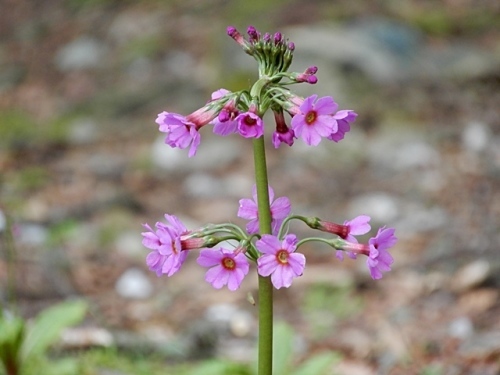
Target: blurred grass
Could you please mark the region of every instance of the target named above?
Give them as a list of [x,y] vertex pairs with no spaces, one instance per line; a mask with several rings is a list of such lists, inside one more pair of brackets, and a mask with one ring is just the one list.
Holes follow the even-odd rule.
[[40,123],[22,111],[15,109],[0,111],[0,147],[7,149],[13,149],[19,147],[36,144],[51,142],[57,142],[65,140],[67,135],[67,126],[69,118],[64,116],[47,123]]

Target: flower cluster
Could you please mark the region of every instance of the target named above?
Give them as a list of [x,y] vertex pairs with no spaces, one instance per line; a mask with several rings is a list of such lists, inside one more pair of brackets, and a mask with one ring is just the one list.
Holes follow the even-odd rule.
[[[255,265],[259,275],[270,278],[275,288],[289,288],[295,278],[303,274],[306,262],[305,255],[296,251],[306,242],[316,241],[326,244],[334,249],[337,258],[343,261],[345,253],[352,260],[362,255],[367,257],[367,266],[373,279],[380,279],[391,267],[393,259],[387,250],[397,243],[393,228],[383,227],[365,243],[359,243],[355,236],[367,234],[371,230],[369,216],[362,215],[341,224],[325,221],[315,217],[307,217],[291,214],[291,203],[287,197],[275,197],[274,191],[269,185],[266,197],[267,175],[260,179],[259,190],[254,185],[251,198],[240,199],[237,216],[247,220],[246,231],[231,223],[211,225],[191,231],[174,215],[165,215],[166,222],[157,222],[154,228],[144,223],[143,245],[151,250],[146,259],[147,266],[159,276],[171,276],[180,270],[190,251],[199,250],[197,262],[200,266],[208,268],[204,279],[218,290],[224,286],[233,291],[239,288],[251,265]],[[324,139],[337,142],[343,139],[358,115],[353,110],[340,110],[338,105],[331,96],[319,97],[315,94],[305,98],[293,93],[288,86],[300,83],[316,84],[318,80],[316,74],[318,70],[316,66],[310,66],[302,72],[288,72],[296,46],[280,33],[262,34],[251,25],[247,30],[247,39],[233,27],[228,27],[227,32],[258,64],[259,77],[249,90],[231,91],[222,88],[212,93],[210,100],[205,105],[186,116],[170,112],[161,112],[156,119],[160,131],[166,134],[165,143],[173,148],[188,149],[188,157],[195,156],[201,141],[200,129],[208,125],[216,135],[223,136],[234,134],[254,140],[263,137],[266,132],[263,116],[269,109],[273,112],[276,126],[272,134],[272,144],[277,149],[283,142],[291,147],[296,139],[301,138],[307,145],[316,146]],[[291,219],[301,221],[311,228],[334,235],[334,238],[312,237],[299,240],[295,234],[288,232]],[[259,213],[267,218],[262,221],[264,228],[271,221],[266,233],[259,233]],[[228,244],[235,241],[239,244],[230,248]],[[291,118],[288,125],[286,115]]]
[[[350,124],[355,121],[357,114],[351,110],[338,110],[338,104],[329,96],[319,98],[316,94],[305,99],[290,92],[288,85],[299,83],[316,84],[317,67],[311,66],[301,73],[287,71],[291,63],[295,46],[278,33],[273,36],[267,33],[262,36],[253,26],[248,28],[248,42],[234,27],[228,27],[228,34],[243,47],[244,51],[256,59],[259,65],[259,79],[250,90],[231,92],[222,88],[212,93],[211,99],[207,104],[186,116],[169,112],[161,112],[156,119],[160,131],[166,133],[165,143],[172,147],[184,149],[189,147],[188,157],[194,156],[200,144],[200,129],[206,125],[211,125],[213,133],[223,136],[236,133],[245,138],[260,138],[265,130],[263,115],[269,108],[273,111],[276,124],[272,137],[272,143],[276,149],[283,143],[292,146],[295,139],[302,138],[307,145],[317,146],[323,137],[338,143],[350,129]],[[286,111],[291,117],[291,125],[287,125],[284,115]]]
[[[146,260],[148,267],[159,276],[163,275],[171,276],[179,270],[186,259],[189,250],[201,249],[196,263],[208,269],[205,279],[215,288],[219,289],[225,285],[232,291],[237,289],[249,271],[250,262],[256,263],[258,273],[262,276],[270,276],[273,284],[277,289],[290,286],[293,279],[302,275],[306,262],[305,255],[296,252],[297,248],[305,242],[318,240],[335,248],[337,258],[343,259],[342,253],[346,252],[350,258],[356,259],[357,255],[367,255],[367,265],[374,280],[382,277],[382,273],[390,270],[393,259],[387,250],[398,241],[394,235],[394,229],[382,227],[366,244],[359,244],[355,236],[366,234],[370,231],[370,216],[362,215],[341,224],[324,221],[318,218],[290,215],[291,208],[289,199],[285,197],[274,199],[274,190],[269,186],[271,200],[272,234],[258,235],[259,218],[256,207],[257,193],[254,185],[253,192],[253,199],[241,199],[238,216],[248,220],[246,233],[229,224],[213,225],[190,232],[179,219],[172,215],[165,215],[167,223],[157,222],[155,231],[147,224],[143,225],[148,231],[143,233],[143,245],[152,250]],[[305,223],[311,228],[330,233],[339,237],[333,240],[327,239],[307,238],[299,241],[296,235],[291,233],[282,235],[285,227],[291,219],[297,219]],[[239,246],[233,249],[218,245],[228,240],[239,240]],[[258,238],[253,244],[252,240],[254,236]]]

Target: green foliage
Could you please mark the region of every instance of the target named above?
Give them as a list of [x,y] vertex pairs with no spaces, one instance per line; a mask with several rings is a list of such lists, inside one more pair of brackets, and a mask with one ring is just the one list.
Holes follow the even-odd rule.
[[50,367],[50,375],[60,375],[73,374],[77,363],[73,360],[54,361],[48,362],[45,355],[50,345],[56,341],[63,329],[82,321],[88,306],[82,301],[69,301],[51,307],[41,312],[31,324],[18,317],[8,317],[4,314],[0,318],[0,360],[6,373],[19,375],[24,374],[45,374]]
[[20,146],[31,146],[35,143],[57,142],[65,139],[67,125],[69,118],[63,117],[53,121],[41,124],[36,121],[24,112],[17,110],[9,110],[7,111],[0,111],[0,147],[4,147],[8,149],[13,149]]
[[423,375],[439,375],[443,374],[443,372],[441,368],[441,366],[435,365],[431,365],[427,366],[418,374]]
[[298,366],[294,360],[293,346],[294,340],[294,333],[292,328],[288,325],[284,323],[278,323],[274,325],[273,370],[273,375],[308,375],[312,374],[319,375],[331,375],[333,364],[339,361],[341,358],[339,354],[334,352],[324,352],[311,357],[307,360]]
[[318,338],[322,338],[332,330],[338,320],[351,316],[362,309],[362,299],[354,295],[351,285],[335,286],[320,283],[311,287],[304,299],[304,310],[312,325],[312,328]]
[[25,335],[25,325],[23,319],[16,317],[7,318],[5,314],[0,316],[0,360],[3,365],[6,372],[11,374],[15,369],[20,368],[21,358],[20,351],[21,353],[21,348]]

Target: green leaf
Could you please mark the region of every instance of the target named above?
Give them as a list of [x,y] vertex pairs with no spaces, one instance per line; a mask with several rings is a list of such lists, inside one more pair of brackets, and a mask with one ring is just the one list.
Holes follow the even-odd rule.
[[250,375],[251,373],[248,365],[243,364],[239,364],[227,361],[219,360],[215,360],[211,361],[205,362],[197,366],[189,372],[189,375]]
[[25,334],[25,323],[21,318],[17,317],[7,318],[0,316],[0,361],[3,365],[6,371],[15,369],[19,370],[22,364],[20,357],[21,348]]
[[29,329],[26,339],[23,344],[22,351],[22,357],[23,361],[33,355],[43,354],[52,343],[57,340],[62,330],[65,328],[80,322],[84,318],[87,308],[87,304],[83,301],[67,301],[51,307],[41,312],[36,318],[33,324]]
[[275,324],[274,329],[273,361],[273,375],[288,375],[290,372],[292,358],[293,346],[294,333],[291,327],[285,323],[280,322]]
[[341,357],[340,354],[333,352],[327,352],[316,355],[310,358],[301,365],[297,370],[293,372],[293,375],[308,375],[312,374],[319,375],[329,375],[333,373],[331,368],[334,363],[340,361]]

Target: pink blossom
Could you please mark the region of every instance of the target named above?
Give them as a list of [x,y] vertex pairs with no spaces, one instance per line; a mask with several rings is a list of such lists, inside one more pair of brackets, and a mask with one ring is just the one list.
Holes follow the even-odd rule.
[[318,95],[313,95],[305,99],[304,103],[299,108],[300,112],[298,113],[292,118],[291,125],[296,137],[302,137],[306,144],[315,146],[319,144],[322,137],[328,137],[333,133],[337,132],[337,122],[332,116],[335,112],[338,106],[334,101],[333,98],[328,96],[317,99]]
[[392,257],[387,250],[396,244],[397,239],[394,235],[395,229],[391,228],[382,227],[378,231],[375,237],[370,238],[367,244],[363,244],[348,242],[343,243],[342,249],[348,251],[358,254],[362,254],[368,256],[367,263],[372,279],[379,279],[383,277],[382,273],[390,271],[390,267],[394,261]]
[[[259,229],[257,190],[255,184],[252,189],[252,195],[253,199],[244,198],[239,201],[239,208],[237,216],[250,221],[246,224],[246,229],[249,234],[258,233]],[[285,197],[280,197],[274,200],[274,191],[269,185],[269,198],[272,222],[271,222],[273,234],[277,234],[283,220],[287,217],[291,210],[291,204],[289,198]]]
[[168,224],[160,222],[156,222],[156,230],[154,230],[147,224],[142,224],[148,231],[142,233],[143,239],[142,244],[153,251],[149,253],[146,259],[146,263],[151,271],[155,271],[158,277],[164,274],[171,276],[177,272],[181,267],[187,256],[187,252],[182,250],[181,236],[189,232],[178,218],[172,215],[165,214]]
[[227,285],[229,290],[234,291],[238,289],[245,275],[248,274],[249,268],[249,264],[247,258],[242,252],[221,248],[217,249],[202,249],[197,260],[198,264],[204,267],[211,267],[206,273],[205,280],[211,284],[214,288],[219,289],[226,285]]
[[243,137],[248,138],[259,138],[263,133],[263,122],[261,118],[253,112],[249,111],[240,114],[234,119],[237,123],[238,131]]
[[[322,221],[319,222],[319,226],[317,229],[327,232],[335,234],[344,239],[350,242],[356,243],[359,241],[353,236],[357,235],[361,235],[365,234],[369,232],[371,228],[369,224],[370,217],[366,215],[361,215],[349,221],[345,221],[343,225],[338,224],[330,222]],[[340,260],[344,260],[343,253],[345,252],[339,249],[336,253],[336,257]],[[356,259],[356,254],[350,251],[346,251],[348,256],[352,259]]]
[[[238,116],[239,112],[236,107],[234,99],[230,99],[224,106],[221,110],[216,118],[212,122],[214,126],[213,131],[216,135],[226,136],[233,133],[237,132],[238,127],[238,123],[235,118]],[[231,92],[225,89],[224,89],[220,89],[214,92],[213,92],[211,96],[212,100],[216,100],[220,99],[226,95]]]
[[293,145],[295,136],[294,131],[287,126],[284,118],[283,111],[273,111],[275,119],[276,125],[276,131],[272,135],[272,142],[275,148],[279,147],[281,143],[285,143],[291,146]]
[[370,249],[367,261],[367,265],[370,271],[371,276],[374,280],[382,278],[382,272],[387,272],[391,270],[391,266],[394,260],[387,250],[395,245],[398,239],[394,235],[395,229],[383,227],[378,230],[377,235],[369,240],[369,247]]
[[336,113],[333,117],[337,122],[338,128],[337,126],[337,131],[329,135],[328,139],[333,141],[338,142],[343,139],[345,135],[350,129],[350,123],[354,122],[358,114],[351,110],[341,110]]
[[165,143],[174,148],[178,148],[185,149],[191,145],[188,155],[190,157],[195,155],[201,140],[197,125],[189,121],[188,118],[178,114],[166,112],[162,112],[157,117],[156,122],[159,126],[159,131],[168,133],[165,139]]
[[220,89],[215,91],[211,94],[211,98],[212,102],[214,100],[222,99],[221,98],[230,93],[230,91],[226,89],[222,88]]
[[265,277],[271,275],[271,281],[276,289],[283,287],[289,288],[294,278],[302,275],[306,262],[305,255],[295,252],[298,241],[294,234],[287,234],[282,242],[276,236],[264,234],[260,240],[256,241],[256,247],[263,255],[257,259],[258,271],[260,275]]

